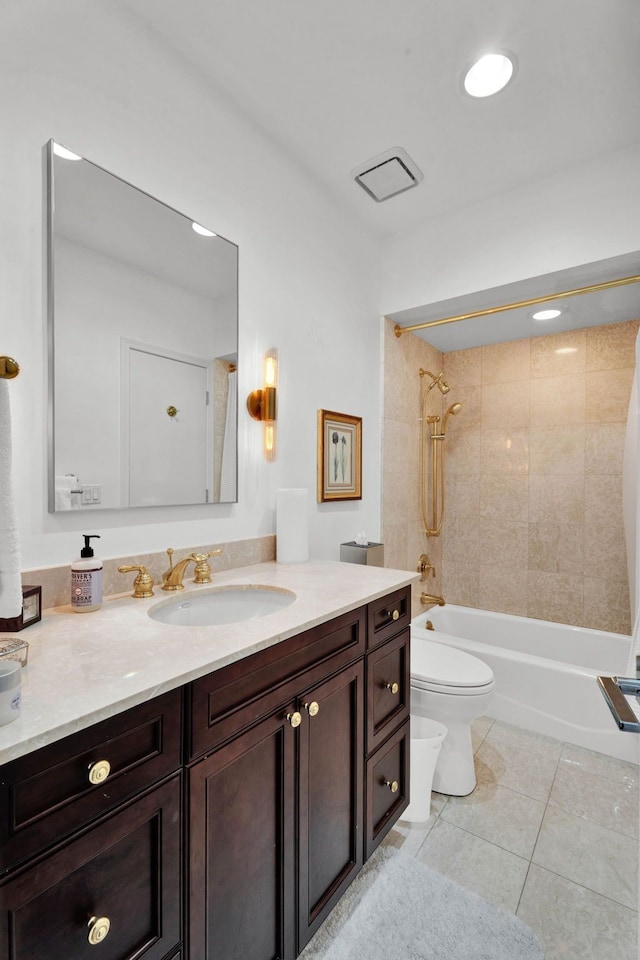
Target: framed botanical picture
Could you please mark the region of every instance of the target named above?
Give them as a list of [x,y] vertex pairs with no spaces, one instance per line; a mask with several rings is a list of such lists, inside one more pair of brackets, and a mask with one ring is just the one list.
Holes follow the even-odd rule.
[[362,461],[362,419],[325,410],[318,410],[317,502],[321,502],[362,498],[361,485]]

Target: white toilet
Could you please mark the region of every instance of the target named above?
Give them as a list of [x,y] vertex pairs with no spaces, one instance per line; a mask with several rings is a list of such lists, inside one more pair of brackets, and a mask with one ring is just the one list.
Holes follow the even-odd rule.
[[459,649],[417,637],[411,637],[411,714],[439,721],[447,727],[448,732],[443,741],[433,780],[433,790],[447,795],[464,796],[472,792],[476,782],[470,725],[473,720],[484,714],[495,689],[495,680],[491,668],[481,660]]

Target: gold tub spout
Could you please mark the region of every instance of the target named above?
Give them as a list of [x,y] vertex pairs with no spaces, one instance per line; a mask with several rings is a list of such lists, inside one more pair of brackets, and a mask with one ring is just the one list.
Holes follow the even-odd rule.
[[422,593],[420,597],[421,604],[436,604],[439,606],[445,606],[445,601],[442,596],[432,595]]

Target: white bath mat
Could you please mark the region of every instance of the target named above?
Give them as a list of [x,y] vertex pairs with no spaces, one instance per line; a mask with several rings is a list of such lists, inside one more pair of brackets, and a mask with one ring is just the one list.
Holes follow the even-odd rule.
[[375,853],[323,926],[301,954],[300,960],[543,960],[543,950],[533,931],[516,917],[490,904],[477,895],[408,856],[391,848],[382,848]]

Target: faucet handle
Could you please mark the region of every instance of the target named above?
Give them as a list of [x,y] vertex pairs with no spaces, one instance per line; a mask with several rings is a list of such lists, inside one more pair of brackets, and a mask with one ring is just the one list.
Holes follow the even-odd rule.
[[433,578],[436,574],[435,567],[431,564],[427,555],[423,553],[420,556],[418,562],[417,570],[421,575],[421,582],[424,582],[427,578],[430,571]]
[[222,547],[204,554],[191,554],[196,563],[194,581],[195,584],[212,582],[211,571],[210,565],[208,561],[209,558],[220,555],[223,551]]
[[146,598],[154,596],[153,589],[154,582],[153,578],[148,572],[145,566],[141,565],[125,565],[118,567],[118,571],[122,573],[137,571],[139,572],[134,581],[134,591],[132,596],[135,598]]

